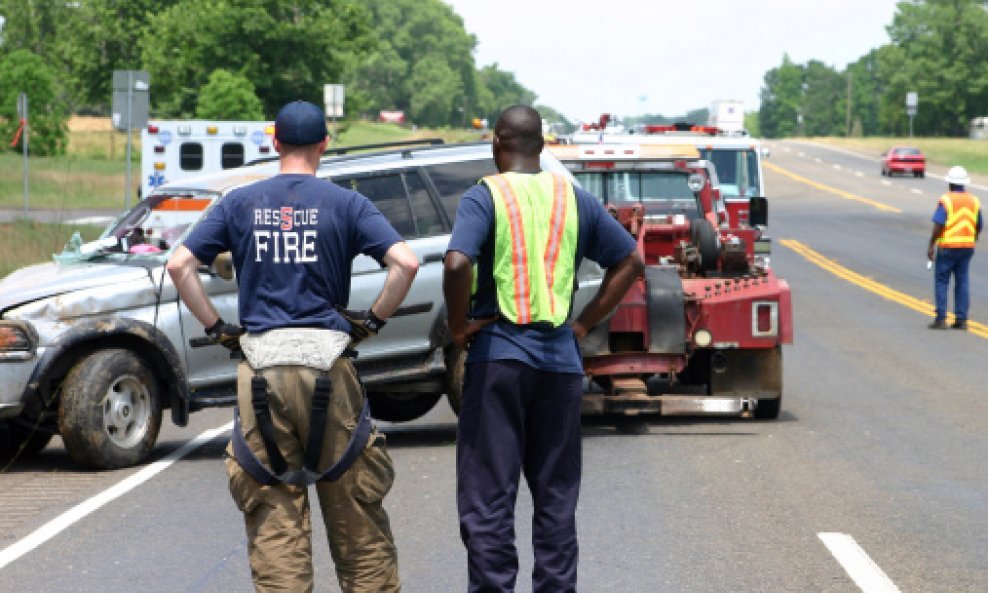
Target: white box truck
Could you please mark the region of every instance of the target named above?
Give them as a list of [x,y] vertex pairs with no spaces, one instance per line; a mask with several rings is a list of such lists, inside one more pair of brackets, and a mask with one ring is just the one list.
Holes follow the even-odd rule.
[[743,102],[736,100],[717,100],[712,103],[708,118],[708,125],[718,128],[722,134],[729,135],[743,135],[745,131],[744,119],[745,115]]

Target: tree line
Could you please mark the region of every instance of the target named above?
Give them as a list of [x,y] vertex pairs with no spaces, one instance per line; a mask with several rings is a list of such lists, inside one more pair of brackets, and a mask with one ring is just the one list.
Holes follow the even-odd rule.
[[[156,118],[271,119],[283,103],[300,98],[322,106],[324,83],[346,84],[346,116],[375,116],[381,110],[403,110],[412,122],[426,127],[468,126],[475,117],[494,121],[502,108],[517,103],[533,105],[538,97],[495,63],[479,67],[472,56],[478,40],[465,30],[462,19],[441,0],[31,0],[0,0],[0,140],[12,137],[18,125],[16,108],[18,92],[27,92],[31,107],[32,153],[56,155],[65,149],[65,120],[69,113],[108,115],[111,107],[112,70],[146,70],[151,76],[151,116]],[[547,106],[537,106],[557,118],[562,116]]]
[[891,42],[867,53],[841,71],[817,60],[797,65],[785,54],[781,65],[765,73],[758,116],[759,133],[765,137],[806,136],[857,136],[878,135],[905,136],[911,131],[906,105],[906,93],[917,92],[918,108],[913,121],[913,134],[924,136],[965,136],[972,118],[988,115],[988,13],[984,2],[969,0],[912,0],[899,2],[892,22],[887,28]]

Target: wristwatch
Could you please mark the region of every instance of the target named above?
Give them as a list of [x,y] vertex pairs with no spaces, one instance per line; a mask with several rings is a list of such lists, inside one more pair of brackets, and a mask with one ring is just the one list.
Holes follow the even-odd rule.
[[367,328],[375,333],[379,333],[380,330],[386,325],[386,321],[382,320],[375,315],[372,310],[369,310],[367,316],[364,321],[364,324]]

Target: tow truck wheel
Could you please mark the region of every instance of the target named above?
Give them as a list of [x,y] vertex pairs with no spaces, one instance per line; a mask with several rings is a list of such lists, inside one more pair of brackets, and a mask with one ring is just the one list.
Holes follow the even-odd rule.
[[704,218],[694,218],[691,223],[691,241],[699,250],[701,259],[700,266],[703,272],[707,272],[712,271],[717,269],[719,253],[720,252],[719,237],[715,228]]
[[152,373],[143,361],[131,351],[123,349],[108,349],[94,352],[77,363],[70,371],[63,385],[59,413],[59,429],[70,457],[82,465],[100,469],[112,469],[134,465],[147,458],[155,444],[161,424],[161,412],[157,384]]
[[451,408],[458,417],[461,408],[463,391],[463,385],[465,370],[466,351],[452,345],[446,349],[445,357],[446,373],[444,382],[446,395]]

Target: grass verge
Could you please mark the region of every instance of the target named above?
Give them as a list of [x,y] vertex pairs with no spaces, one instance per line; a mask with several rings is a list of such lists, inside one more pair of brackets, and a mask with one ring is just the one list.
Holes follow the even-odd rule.
[[53,253],[59,253],[75,230],[79,231],[84,241],[94,240],[101,234],[103,227],[89,226],[74,226],[38,223],[30,220],[22,219],[9,223],[0,223],[0,255],[0,278],[24,266],[49,261]]

